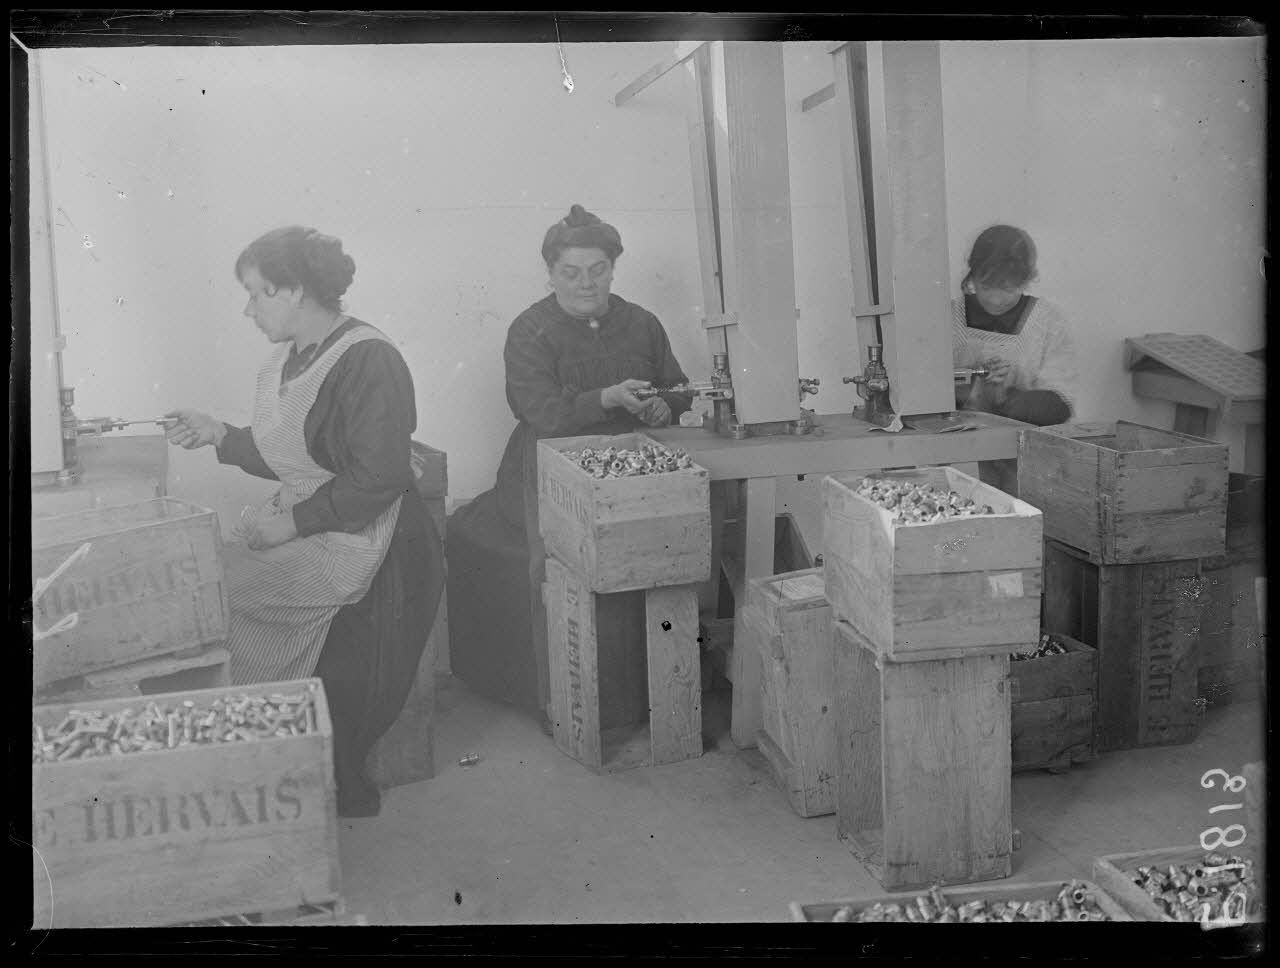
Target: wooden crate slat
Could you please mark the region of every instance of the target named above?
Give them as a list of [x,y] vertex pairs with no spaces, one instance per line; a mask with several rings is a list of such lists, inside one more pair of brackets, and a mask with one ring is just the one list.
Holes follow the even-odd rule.
[[1094,701],[1093,695],[1073,695],[1013,704],[1011,712],[1012,766],[1013,772],[1046,768],[1064,768],[1073,763],[1093,759]]
[[[1164,867],[1199,863],[1207,852],[1194,845],[1157,848],[1104,855],[1093,861],[1093,880],[1115,899],[1135,920],[1148,921],[1175,922],[1175,918],[1165,914],[1161,906],[1127,876],[1127,872],[1140,866]],[[1256,878],[1258,857],[1254,849],[1243,847],[1222,850],[1226,853],[1254,860]],[[1261,916],[1254,916],[1249,920],[1258,920]]]
[[[89,758],[33,766],[33,836],[40,855],[33,857],[34,925],[59,927],[150,926],[337,899],[339,893],[336,810],[332,766],[332,726],[320,681],[300,680],[152,696],[156,702],[190,699],[200,706],[217,698],[247,694],[296,693],[314,683],[318,732],[306,735]],[[33,721],[51,729],[72,709],[67,703],[33,708]],[[94,701],[93,708],[108,714],[138,704],[136,699]]]
[[600,768],[602,761],[594,600],[589,588],[581,578],[554,558],[548,557],[546,564],[547,613],[549,622],[549,662],[554,736],[560,749],[589,767]]
[[653,765],[675,762],[703,755],[702,734],[701,673],[698,649],[698,615],[696,590],[689,586],[670,588],[653,588],[645,592],[646,623],[649,687],[651,761]]

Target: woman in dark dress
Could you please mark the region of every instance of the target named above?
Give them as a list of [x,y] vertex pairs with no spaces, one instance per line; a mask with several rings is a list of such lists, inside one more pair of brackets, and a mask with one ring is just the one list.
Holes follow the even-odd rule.
[[412,379],[400,353],[378,329],[343,314],[339,303],[354,275],[354,263],[336,239],[298,226],[276,229],[253,242],[238,258],[235,273],[250,295],[244,311],[276,347],[259,372],[253,422],[239,429],[194,410],[175,410],[169,441],[189,449],[214,444],[219,461],[282,484],[271,500],[258,509],[247,509],[242,523],[245,542],[227,547],[226,566],[231,611],[228,644],[233,684],[318,676],[323,680],[333,722],[338,805],[341,816],[374,816],[380,809],[380,793],[364,768],[373,745],[395,720],[413,682],[443,588],[443,563],[439,538],[414,485],[409,443],[417,421]]
[[[651,385],[670,386],[687,382],[660,321],[650,312],[610,292],[615,265],[624,248],[617,230],[575,204],[567,217],[552,225],[544,237],[541,253],[548,270],[551,293],[522,312],[510,326],[504,352],[507,400],[518,423],[508,441],[493,488],[454,515],[449,524],[450,561],[456,543],[469,544],[474,533],[505,535],[510,544],[520,544],[528,560],[528,583],[518,594],[526,598],[536,678],[536,700],[529,703],[547,731],[546,710],[549,692],[545,615],[541,599],[545,555],[538,529],[537,440],[582,435],[614,435],[671,424],[692,405],[689,395],[663,393],[641,401],[634,391]],[[508,637],[478,663],[466,654],[469,643],[486,637],[487,629],[459,627],[451,604],[451,658],[455,672],[468,681],[480,682],[490,675],[493,661],[504,661],[503,644],[518,645]],[[522,657],[513,654],[508,659],[520,665]],[[480,691],[495,694],[481,683]]]

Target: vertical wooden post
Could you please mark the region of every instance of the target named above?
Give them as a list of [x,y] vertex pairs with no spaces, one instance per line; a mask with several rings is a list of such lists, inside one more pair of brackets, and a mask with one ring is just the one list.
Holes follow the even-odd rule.
[[725,313],[734,313],[738,323],[725,329],[738,420],[744,424],[790,421],[800,417],[794,264],[791,224],[785,93],[781,45],[744,42],[717,42],[710,47],[715,184]]
[[749,583],[752,578],[773,574],[776,480],[772,478],[749,479],[746,484],[745,521],[746,544],[743,565],[743,587],[734,589],[735,609],[732,692],[731,737],[738,749],[754,748],[763,722],[761,683],[763,668],[759,654],[747,646],[748,634],[744,624]]
[[844,185],[855,286],[855,314],[875,311],[858,321],[862,346],[874,336],[867,320],[879,318],[893,406],[902,415],[948,412],[954,409],[941,91],[940,46],[936,41],[846,44],[835,50],[835,88],[845,170]]

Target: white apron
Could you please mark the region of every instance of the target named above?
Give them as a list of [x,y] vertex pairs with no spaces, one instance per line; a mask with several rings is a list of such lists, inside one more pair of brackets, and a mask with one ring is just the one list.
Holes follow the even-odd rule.
[[[399,498],[371,524],[357,533],[323,532],[258,552],[241,543],[228,546],[225,562],[231,615],[229,623],[230,678],[232,685],[310,677],[314,672],[332,618],[342,606],[359,601],[366,594],[384,558],[399,516]],[[259,372],[251,431],[258,450],[282,484],[273,499],[251,513],[254,517],[288,512],[336,475],[315,463],[307,452],[304,424],[326,376],[348,348],[361,341],[386,338],[371,327],[361,325],[348,332],[302,373],[283,385],[280,377],[292,343],[282,344]]]

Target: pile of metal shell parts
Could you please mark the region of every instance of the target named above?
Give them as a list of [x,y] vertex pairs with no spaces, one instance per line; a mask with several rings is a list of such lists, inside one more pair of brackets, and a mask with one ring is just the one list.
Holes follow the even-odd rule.
[[831,921],[864,922],[951,923],[1103,921],[1110,920],[1097,903],[1090,888],[1078,881],[1063,884],[1055,898],[1025,901],[975,900],[954,906],[937,886],[912,901],[901,903],[878,902],[858,911],[847,905],[837,909]]
[[1031,651],[1019,651],[1011,652],[1009,658],[1013,660],[1024,660],[1064,654],[1068,652],[1067,648],[1058,641],[1051,634],[1042,634],[1038,647]]
[[918,482],[871,478],[863,478],[856,487],[856,493],[890,512],[894,524],[920,524],[996,513],[990,505],[980,505],[959,493],[928,484]]
[[1226,916],[1234,918],[1256,913],[1258,898],[1251,861],[1243,858],[1210,852],[1197,864],[1158,866],[1142,866],[1127,872],[1128,876],[1163,909],[1165,914],[1179,922],[1200,922],[1206,917],[1213,919]]
[[669,473],[693,467],[693,460],[684,449],[674,451],[657,444],[643,444],[635,449],[619,449],[611,446],[603,449],[584,448],[580,451],[566,451],[563,455],[595,479],[606,479],[641,476]]
[[33,723],[33,763],[44,763],[211,744],[249,741],[317,733],[314,684],[296,693],[261,696],[242,695],[218,698],[208,705],[197,706],[193,700],[146,702],[137,710],[130,708],[109,714],[94,710],[71,710],[57,727],[47,731]]

